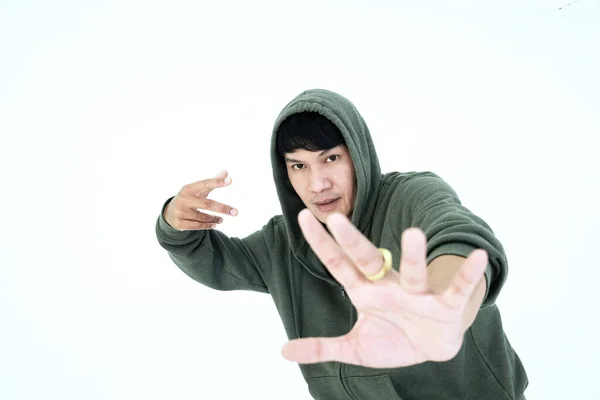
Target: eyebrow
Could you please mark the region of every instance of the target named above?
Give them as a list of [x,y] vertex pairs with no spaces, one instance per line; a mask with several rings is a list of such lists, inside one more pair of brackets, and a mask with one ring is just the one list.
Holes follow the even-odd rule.
[[[298,160],[285,156],[285,158],[286,162],[299,163],[304,163],[304,161]],[[336,148],[331,148],[333,149],[323,150],[319,155],[319,157],[321,157],[334,150]]]

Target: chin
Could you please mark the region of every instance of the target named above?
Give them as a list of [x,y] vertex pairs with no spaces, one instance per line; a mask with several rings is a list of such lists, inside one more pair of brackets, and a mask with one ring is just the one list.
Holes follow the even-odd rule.
[[330,214],[326,213],[323,213],[318,211],[314,211],[313,214],[319,221],[325,224],[326,222],[327,216]]
[[331,210],[323,211],[324,210],[319,210],[319,208],[314,206],[309,206],[311,207],[307,207],[316,218],[321,222],[325,224],[328,217],[333,214],[335,213],[339,213],[345,216],[348,216],[348,212],[346,211],[345,207],[341,207],[339,206]]
[[311,212],[320,222],[325,223],[326,221],[326,219],[329,214],[328,212],[322,212],[318,210],[312,209],[308,208]]
[[337,210],[325,211],[315,211],[314,215],[323,223],[326,223],[327,218],[331,215],[335,213],[340,213],[338,214],[346,215],[345,213],[340,210],[335,209]]

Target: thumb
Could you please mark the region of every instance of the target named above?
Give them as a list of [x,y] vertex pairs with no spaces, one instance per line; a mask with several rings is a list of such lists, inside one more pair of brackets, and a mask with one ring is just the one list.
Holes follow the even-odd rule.
[[282,356],[287,360],[302,364],[308,364],[332,361],[341,361],[347,363],[357,364],[357,360],[355,356],[356,352],[352,342],[348,339],[348,335],[337,337],[304,338],[291,340],[282,347],[281,352]]

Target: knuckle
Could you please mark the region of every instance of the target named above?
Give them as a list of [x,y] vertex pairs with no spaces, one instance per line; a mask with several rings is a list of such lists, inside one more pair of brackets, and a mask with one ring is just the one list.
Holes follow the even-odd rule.
[[214,206],[215,202],[214,200],[209,199],[205,199],[204,202],[204,206],[207,208],[212,208]]
[[199,223],[204,224],[211,222],[211,216],[205,214],[201,214],[199,217]]
[[373,264],[373,260],[369,258],[364,256],[361,256],[357,258],[355,262],[356,266],[360,269],[365,269]]
[[358,235],[353,235],[352,237],[347,244],[347,247],[350,248],[355,249],[359,249],[361,246],[361,244],[364,240],[364,238]]
[[174,210],[179,211],[182,209],[184,202],[185,204],[185,199],[179,196],[174,199],[173,200],[171,204]]
[[339,268],[344,264],[345,260],[342,254],[336,254],[326,259],[326,265],[334,269],[338,269]]
[[179,220],[181,216],[181,211],[175,208],[176,209],[173,209],[172,213],[173,217],[177,220]]
[[458,275],[458,281],[459,281],[461,285],[469,285],[473,284],[472,280],[470,278],[467,274],[464,269],[460,269]]

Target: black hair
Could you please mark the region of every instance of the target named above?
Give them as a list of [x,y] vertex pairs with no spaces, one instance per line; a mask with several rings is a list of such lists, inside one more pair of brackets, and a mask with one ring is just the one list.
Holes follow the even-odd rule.
[[328,150],[342,144],[346,143],[340,131],[334,123],[324,116],[316,112],[301,112],[292,115],[285,119],[281,124],[278,130],[277,137],[277,152],[282,160],[285,153],[290,153],[301,148],[308,151],[315,151]]

